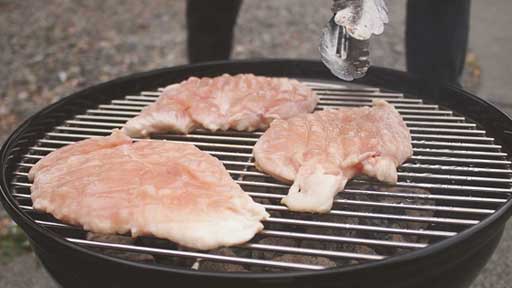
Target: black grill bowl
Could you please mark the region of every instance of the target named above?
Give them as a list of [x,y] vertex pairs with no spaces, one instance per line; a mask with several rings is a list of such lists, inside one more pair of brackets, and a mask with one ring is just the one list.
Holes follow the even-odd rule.
[[[106,101],[146,90],[150,90],[183,80],[191,76],[216,76],[222,73],[251,73],[270,76],[280,76],[328,81],[337,81],[320,62],[291,60],[259,60],[253,61],[221,62],[169,68],[131,75],[89,88],[69,96],[39,112],[23,123],[8,139],[2,147],[0,158],[1,201],[8,213],[28,235],[36,254],[55,280],[65,287],[187,287],[262,287],[426,287],[467,287],[492,255],[502,235],[505,223],[511,214],[512,201],[508,201],[495,212],[476,225],[452,237],[420,250],[374,262],[319,271],[268,273],[217,273],[178,269],[162,266],[132,262],[114,258],[68,242],[56,233],[50,231],[35,223],[18,205],[11,194],[10,185],[16,165],[34,142],[64,120]],[[476,122],[502,145],[504,151],[510,154],[512,146],[512,119],[487,102],[458,88],[443,84],[434,85],[400,72],[388,69],[373,67],[365,78],[361,79],[357,83],[410,94],[422,98],[427,102],[441,105]]]

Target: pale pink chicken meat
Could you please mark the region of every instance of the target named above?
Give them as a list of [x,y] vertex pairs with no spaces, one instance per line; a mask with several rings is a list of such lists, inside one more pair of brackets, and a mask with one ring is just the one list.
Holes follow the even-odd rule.
[[391,184],[397,183],[397,167],[412,155],[411,137],[409,131],[398,112],[389,104],[382,100],[375,100],[372,107],[352,108],[341,108],[334,110],[326,110],[299,116],[286,120],[275,120],[254,146],[254,155],[257,168],[284,182],[293,183],[288,194],[282,201],[290,210],[308,212],[328,212],[332,207],[335,195],[343,190],[348,180],[361,173]]
[[253,131],[259,129],[266,129],[274,119],[287,119],[293,116],[313,111],[318,100],[316,94],[309,88],[296,80],[285,78],[275,78],[243,74],[232,76],[226,74],[215,78],[200,78],[192,77],[178,84],[171,85],[166,88],[156,102],[148,106],[137,116],[126,123],[123,129],[130,137],[145,137],[151,134],[161,132],[172,132],[187,133],[198,128],[204,128],[212,131],[233,129],[241,131]]
[[34,209],[51,214],[64,222],[80,226],[89,231],[106,234],[130,232],[133,237],[147,235],[171,240],[183,246],[195,249],[206,250],[243,243],[249,240],[264,227],[261,222],[269,216],[262,206],[254,202],[232,179],[220,161],[192,145],[160,141],[143,141],[132,143],[132,139],[115,130],[111,136],[85,140],[54,151],[40,161],[31,169],[29,177],[33,182],[31,189]]

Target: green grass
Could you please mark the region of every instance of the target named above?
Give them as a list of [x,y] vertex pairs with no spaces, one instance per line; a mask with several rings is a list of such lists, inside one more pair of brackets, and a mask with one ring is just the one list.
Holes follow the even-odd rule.
[[13,222],[9,220],[5,219],[0,219],[0,265],[11,261],[15,257],[20,255],[32,251],[27,237],[23,231]]

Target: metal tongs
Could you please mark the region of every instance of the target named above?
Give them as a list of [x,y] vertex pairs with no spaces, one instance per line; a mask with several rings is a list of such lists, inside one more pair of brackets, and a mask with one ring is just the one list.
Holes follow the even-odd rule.
[[369,58],[369,40],[373,34],[378,35],[382,34],[384,30],[384,24],[388,23],[388,11],[384,0],[335,0],[332,10],[334,14],[323,31],[320,46],[321,59],[326,66],[330,69],[333,74],[342,79],[348,81],[363,77],[366,73],[370,65]]

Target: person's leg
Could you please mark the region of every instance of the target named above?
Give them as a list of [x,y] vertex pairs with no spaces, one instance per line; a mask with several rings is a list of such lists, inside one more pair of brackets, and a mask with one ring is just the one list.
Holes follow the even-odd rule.
[[213,0],[209,1],[201,0],[187,0],[187,41],[188,55],[190,63],[218,60],[224,60],[229,59],[232,48],[234,27],[242,0]]
[[443,81],[447,82],[458,83],[462,74],[464,66],[468,42],[470,15],[470,0],[409,0],[407,6],[406,46],[407,60],[407,68],[410,73],[435,81]]

